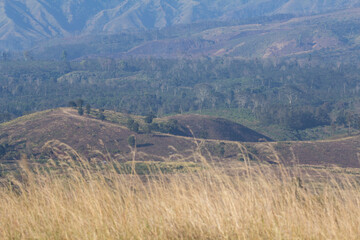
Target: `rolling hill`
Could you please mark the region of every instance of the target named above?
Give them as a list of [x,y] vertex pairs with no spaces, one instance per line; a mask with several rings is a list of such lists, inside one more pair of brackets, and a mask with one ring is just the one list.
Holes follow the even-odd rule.
[[[32,156],[40,157],[45,153],[53,152],[56,147],[62,150],[73,148],[76,152],[89,158],[111,158],[119,160],[127,160],[131,159],[131,149],[128,143],[128,137],[132,135],[136,136],[138,155],[139,159],[163,160],[172,156],[174,157],[178,154],[184,156],[189,156],[196,147],[196,142],[192,136],[190,137],[156,132],[147,134],[139,132],[137,133],[129,130],[124,123],[130,116],[109,111],[104,112],[108,120],[102,121],[94,117],[97,111],[93,111],[93,115],[79,116],[75,109],[66,108],[62,108],[28,115],[0,125],[1,134],[0,137],[0,145],[7,146],[8,152],[2,156],[5,159],[19,159],[22,153]],[[206,122],[207,131],[210,133],[207,137],[215,140],[207,140],[210,145],[218,145],[219,141],[230,139],[242,139],[249,142],[256,141],[260,138],[269,139],[264,136],[238,124],[226,120],[216,119],[208,119],[202,116],[196,116],[192,117],[188,115],[186,119],[191,120],[192,126],[201,125]],[[139,123],[143,120],[139,117],[134,117]],[[199,132],[198,127],[195,127],[195,134]],[[165,119],[159,119],[160,122],[165,122]],[[226,132],[220,132],[225,129],[229,130]],[[233,136],[235,132],[240,136]],[[180,119],[179,122],[186,123]],[[227,125],[222,125],[222,121]]]
[[177,134],[183,136],[201,138],[207,139],[224,140],[231,141],[248,142],[269,141],[273,140],[240,124],[237,124],[231,121],[221,118],[199,115],[191,115],[177,115],[166,119],[176,120],[179,127]]
[[[216,139],[203,139],[155,132],[151,133],[134,133],[121,124],[130,116],[109,111],[104,111],[108,120],[102,121],[94,117],[98,111],[94,109],[91,115],[80,116],[75,109],[61,108],[28,115],[0,125],[0,145],[6,148],[0,160],[2,164],[13,163],[24,154],[28,157],[42,161],[52,158],[57,159],[76,158],[77,154],[84,156],[88,159],[106,161],[112,159],[123,162],[131,160],[135,154],[128,142],[128,137],[133,134],[136,138],[136,161],[193,161],[192,155],[199,150],[209,160],[224,162],[241,161],[248,158],[255,162],[259,161],[274,164],[282,163],[286,165],[299,164],[311,165],[351,167],[360,168],[359,156],[360,136],[354,136],[330,140],[294,142],[251,142],[260,135],[250,129],[242,128],[238,125],[221,119],[187,115],[173,117],[181,126],[190,125],[194,128],[194,134],[201,132],[201,127],[195,126],[207,126],[208,137]],[[223,131],[225,128],[243,135],[242,141],[228,141],[234,137],[232,133]],[[141,123],[142,118],[133,116],[135,120]],[[157,119],[158,122],[168,121],[169,119]]]

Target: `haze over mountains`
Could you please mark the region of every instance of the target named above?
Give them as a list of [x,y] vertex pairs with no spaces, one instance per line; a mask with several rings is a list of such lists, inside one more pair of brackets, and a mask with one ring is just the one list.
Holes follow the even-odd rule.
[[313,1],[307,0],[303,1],[297,0],[225,0],[220,1],[200,0],[177,0],[113,0],[109,1],[83,0],[0,0],[0,49],[4,50],[8,49],[15,50],[27,48],[41,40],[45,40],[57,37],[64,37],[78,35],[101,33],[116,33],[128,30],[138,30],[159,29],[169,26],[207,21],[219,21],[223,22],[234,21],[262,16],[271,16],[281,14],[288,14],[299,16],[331,12],[344,9],[360,7],[360,0],[334,0],[330,1],[320,0]]

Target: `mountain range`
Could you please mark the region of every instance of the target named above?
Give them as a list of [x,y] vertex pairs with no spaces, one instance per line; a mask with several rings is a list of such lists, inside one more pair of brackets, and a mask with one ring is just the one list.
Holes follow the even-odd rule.
[[282,14],[289,14],[297,17],[301,16],[332,12],[345,9],[360,7],[360,0],[246,0],[155,0],[112,0],[106,1],[86,0],[0,0],[0,50],[19,50],[28,48],[41,41],[56,38],[103,33],[117,33],[127,31],[134,31],[154,29],[160,29],[181,24],[189,24],[208,21],[230,22],[265,16],[272,16]]

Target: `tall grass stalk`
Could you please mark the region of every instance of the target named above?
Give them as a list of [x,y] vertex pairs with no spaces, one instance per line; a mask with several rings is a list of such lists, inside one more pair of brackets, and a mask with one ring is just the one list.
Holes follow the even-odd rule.
[[31,169],[24,160],[20,176],[8,178],[0,188],[0,239],[357,239],[360,235],[360,185],[348,177],[334,178],[331,174],[327,175],[328,181],[319,187],[316,178],[308,177],[307,183],[303,183],[284,168],[262,165],[251,166],[246,162],[237,174],[230,174],[209,164],[202,170],[171,174],[157,173],[150,176],[141,176],[134,174],[119,174],[117,163],[109,163],[96,167],[85,161],[64,164],[61,170],[52,167]]

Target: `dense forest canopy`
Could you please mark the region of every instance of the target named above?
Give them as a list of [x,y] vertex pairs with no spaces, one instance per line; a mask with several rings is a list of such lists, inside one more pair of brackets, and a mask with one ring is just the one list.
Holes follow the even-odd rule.
[[62,61],[2,60],[0,64],[0,120],[5,121],[27,113],[56,107],[67,106],[70,101],[81,98],[94,107],[143,115],[154,113],[159,116],[170,114],[213,109],[247,109],[263,124],[277,124],[297,130],[332,124],[344,125],[351,124],[356,128],[359,124],[357,110],[359,105],[360,77],[359,64],[313,64],[313,60],[306,61],[293,59],[242,60],[230,58],[172,59],[145,58],[122,60],[107,58],[95,58],[69,62],[64,55]]

